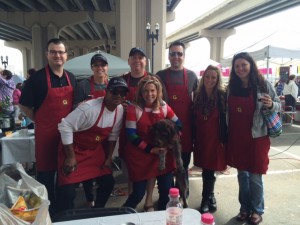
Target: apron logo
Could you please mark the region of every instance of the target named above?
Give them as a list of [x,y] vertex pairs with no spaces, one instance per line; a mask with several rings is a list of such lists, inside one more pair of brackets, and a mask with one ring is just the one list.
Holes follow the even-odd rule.
[[177,95],[173,95],[172,98],[172,99],[177,100]]
[[102,140],[101,139],[101,137],[100,136],[96,136],[95,140],[98,141]]
[[68,103],[68,101],[66,100],[64,100],[62,101],[63,105],[67,105]]
[[207,116],[204,116],[203,119],[206,120],[207,120]]
[[242,112],[242,108],[240,107],[238,107],[237,110],[237,112],[240,112],[238,113]]

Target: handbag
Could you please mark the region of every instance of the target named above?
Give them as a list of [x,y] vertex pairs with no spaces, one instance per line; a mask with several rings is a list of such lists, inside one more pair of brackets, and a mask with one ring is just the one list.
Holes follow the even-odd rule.
[[272,112],[268,110],[262,110],[263,115],[265,120],[267,124],[268,134],[269,136],[274,138],[279,136],[282,132],[282,123],[280,118],[277,113],[276,111]]

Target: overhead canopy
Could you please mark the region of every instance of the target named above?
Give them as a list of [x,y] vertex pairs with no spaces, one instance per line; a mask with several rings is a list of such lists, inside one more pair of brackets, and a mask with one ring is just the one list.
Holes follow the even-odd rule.
[[[261,61],[267,61],[267,65],[268,67],[269,63],[276,64],[279,66],[300,65],[300,50],[295,50],[278,47],[277,47],[269,45],[257,51],[249,52],[249,53],[253,58],[256,62]],[[229,59],[222,59],[221,62],[222,67],[230,67],[232,62],[232,58],[227,58]]]
[[112,77],[121,75],[129,71],[130,69],[127,61],[124,60],[119,57],[100,51],[95,51],[97,52],[88,53],[88,54],[76,57],[66,62],[64,66],[65,69],[68,70],[74,74],[77,79],[78,79],[86,78],[92,75],[93,73],[91,69],[90,61],[94,54],[100,53],[106,57],[108,62],[108,73],[109,77]]

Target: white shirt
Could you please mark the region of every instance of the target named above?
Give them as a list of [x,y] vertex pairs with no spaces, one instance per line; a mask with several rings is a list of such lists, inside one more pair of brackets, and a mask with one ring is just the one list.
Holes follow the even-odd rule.
[[297,101],[298,91],[298,87],[295,82],[294,80],[290,80],[288,84],[284,83],[286,84],[284,84],[283,95],[292,95],[295,100]]
[[[65,145],[73,143],[73,132],[76,132],[86,130],[90,128],[95,124],[100,112],[103,102],[104,97],[99,98],[87,101],[81,104],[73,111],[66,117],[62,119],[61,123],[58,124],[58,129],[61,133],[62,143]],[[97,126],[102,128],[114,126],[107,140],[113,141],[117,141],[122,126],[124,110],[122,105],[120,103],[114,111],[110,111],[105,107],[102,115],[97,125]],[[117,115],[115,125],[113,126],[116,111]]]

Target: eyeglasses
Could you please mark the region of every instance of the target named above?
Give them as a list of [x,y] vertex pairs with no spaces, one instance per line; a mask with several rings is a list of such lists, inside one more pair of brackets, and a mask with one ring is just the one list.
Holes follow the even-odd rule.
[[117,96],[115,95],[120,95],[121,97],[125,97],[127,95],[127,91],[125,90],[119,91],[121,90],[113,89],[108,89],[111,94]]
[[179,57],[181,57],[185,54],[182,52],[169,52],[169,56],[174,57],[177,55]]
[[52,55],[57,55],[55,54],[62,55],[66,53],[66,51],[61,51],[49,50],[48,53]]
[[104,63],[100,63],[102,64],[93,64],[92,66],[96,68],[100,67],[104,67],[108,65]]

